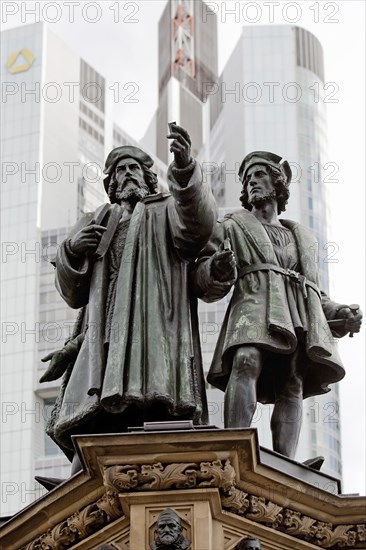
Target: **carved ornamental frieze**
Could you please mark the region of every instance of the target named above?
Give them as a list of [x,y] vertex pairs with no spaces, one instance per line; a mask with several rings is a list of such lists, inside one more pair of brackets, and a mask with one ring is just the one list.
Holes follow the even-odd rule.
[[108,491],[103,496],[95,502],[85,507],[73,514],[64,521],[60,523],[29,544],[23,547],[22,550],[62,550],[70,548],[79,542],[123,515],[117,493]]
[[351,525],[336,525],[322,522],[293,510],[281,506],[262,497],[248,494],[236,487],[235,481],[236,475],[235,471],[229,460],[223,461],[218,460],[211,462],[162,464],[162,463],[139,465],[118,465],[104,468],[104,482],[108,490],[121,492],[132,491],[145,491],[175,490],[198,488],[215,488],[219,489],[222,506],[225,510],[306,541],[323,548],[341,547],[346,548],[354,548],[366,542],[366,528],[365,524]]
[[246,493],[235,485],[236,473],[229,460],[216,460],[211,462],[191,463],[169,463],[113,465],[104,468],[103,476],[106,493],[102,498],[78,511],[21,550],[63,550],[71,547],[123,515],[118,495],[122,493],[133,492],[215,488],[219,490],[222,508],[227,511],[308,542],[322,548],[361,548],[366,541],[366,524],[348,525],[335,525],[323,522],[299,512],[281,506],[267,499]]

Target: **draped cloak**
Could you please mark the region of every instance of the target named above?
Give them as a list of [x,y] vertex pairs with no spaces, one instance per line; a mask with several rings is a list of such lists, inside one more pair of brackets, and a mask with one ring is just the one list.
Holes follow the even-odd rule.
[[[199,343],[196,303],[190,294],[188,286],[188,269],[210,237],[216,220],[216,206],[209,187],[202,180],[201,170],[197,162],[187,187],[181,187],[174,178],[171,167],[168,172],[170,193],[150,195],[136,205],[130,220],[116,284],[115,299],[108,347],[105,342],[106,304],[109,280],[108,253],[98,260],[86,257],[76,266],[68,255],[66,241],[60,245],[56,261],[56,287],[68,305],[73,308],[85,307],[82,325],[85,336],[75,362],[65,373],[59,396],[47,431],[67,454],[67,449],[72,450],[71,434],[88,433],[91,421],[99,416],[107,423],[102,429],[108,433],[108,422],[134,405],[145,409],[158,403],[173,417],[191,418],[196,423],[208,423],[207,407]],[[97,217],[101,207],[94,213],[85,214],[71,231],[69,238]],[[106,224],[107,232],[111,217],[108,212]]]
[[[275,399],[273,377],[283,361],[283,356],[293,354],[298,344],[298,335],[288,302],[287,276],[270,269],[248,273],[236,281],[233,292],[219,335],[208,377],[211,384],[225,391],[231,371],[233,353],[238,346],[253,345],[271,352],[269,370],[263,369],[257,385],[258,402],[273,403]],[[213,255],[225,240],[229,237],[239,271],[257,264],[270,264],[279,265],[273,245],[263,225],[250,211],[243,209],[226,216],[223,220],[218,222],[210,240],[198,259],[193,278],[196,294],[206,302],[213,302],[222,298],[230,291],[232,284],[214,280],[211,269]],[[341,304],[335,303],[323,292],[319,293],[311,286],[307,286],[307,298],[301,302],[305,305],[306,329],[303,334],[305,361],[307,365],[307,372],[304,382],[304,398],[330,391],[327,385],[341,380],[345,373],[337,348],[336,341],[326,320],[335,318]],[[299,263],[299,272],[318,286],[317,243],[310,230],[296,222],[289,220],[279,220],[283,226],[291,230],[296,244]]]

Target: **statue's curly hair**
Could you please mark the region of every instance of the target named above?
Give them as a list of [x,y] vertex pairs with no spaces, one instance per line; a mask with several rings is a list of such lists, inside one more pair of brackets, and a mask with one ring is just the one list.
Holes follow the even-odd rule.
[[[272,180],[272,182],[276,192],[276,196],[278,207],[278,214],[286,210],[286,205],[287,205],[290,194],[287,184],[286,176],[279,170],[269,165],[265,165]],[[240,202],[244,208],[250,211],[252,210],[252,206],[253,205],[249,204],[247,188],[247,182],[244,180],[242,192],[240,196]]]
[[[149,189],[150,194],[156,194],[158,191],[158,181],[157,174],[144,164],[139,163],[143,171],[144,175],[144,179]],[[115,172],[113,168],[108,189],[108,196],[111,203],[112,204],[116,203],[116,199],[115,195],[117,188],[117,181],[115,178]]]

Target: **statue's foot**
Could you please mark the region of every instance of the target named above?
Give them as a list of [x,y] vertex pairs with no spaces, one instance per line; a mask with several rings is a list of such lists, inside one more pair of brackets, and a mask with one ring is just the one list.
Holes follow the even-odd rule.
[[39,483],[49,491],[50,491],[65,481],[67,481],[65,479],[53,478],[39,476],[35,476],[35,480]]
[[322,456],[317,456],[317,457],[309,459],[303,462],[303,464],[315,470],[320,471],[321,468],[325,460],[326,459]]

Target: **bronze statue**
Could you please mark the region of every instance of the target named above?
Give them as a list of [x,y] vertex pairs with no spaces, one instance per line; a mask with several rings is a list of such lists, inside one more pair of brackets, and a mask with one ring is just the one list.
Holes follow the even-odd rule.
[[[198,328],[194,301],[189,295],[187,270],[209,238],[216,220],[216,206],[209,187],[203,183],[199,164],[191,158],[191,139],[184,129],[172,123],[170,127],[171,150],[174,154],[174,162],[169,166],[168,177],[170,193],[158,193],[156,176],[152,171],[153,160],[139,148],[130,146],[117,147],[106,159],[104,186],[111,202],[84,216],[76,224],[68,237],[59,247],[56,262],[56,287],[69,307],[81,309],[72,337],[64,348],[46,357],[51,363],[41,380],[48,381],[64,375],[59,395],[47,431],[72,460],[74,453],[71,436],[75,434],[121,432],[146,420],[193,419],[196,424],[205,424],[208,420],[204,381],[200,355]],[[73,471],[81,467],[76,457]]]
[[157,526],[155,530],[155,541],[150,544],[151,550],[185,550],[189,548],[191,543],[182,535],[182,531],[181,518],[177,515],[175,511],[169,508],[165,508],[159,515],[157,519]]
[[234,291],[221,330],[207,381],[225,392],[224,414],[226,428],[250,427],[257,403],[274,403],[271,425],[274,450],[289,457],[294,457],[301,426],[303,398],[328,392],[328,384],[341,380],[345,373],[335,345],[335,338],[360,331],[362,314],[346,304],[335,303],[319,288],[315,238],[308,229],[293,221],[278,218],[288,202],[291,170],[287,161],[272,153],[259,151],[247,155],[242,162],[239,173],[242,183],[241,201],[243,208],[226,216],[223,221],[218,222],[210,241],[202,253],[194,273],[196,292],[204,301],[211,302],[223,298],[234,285]]

